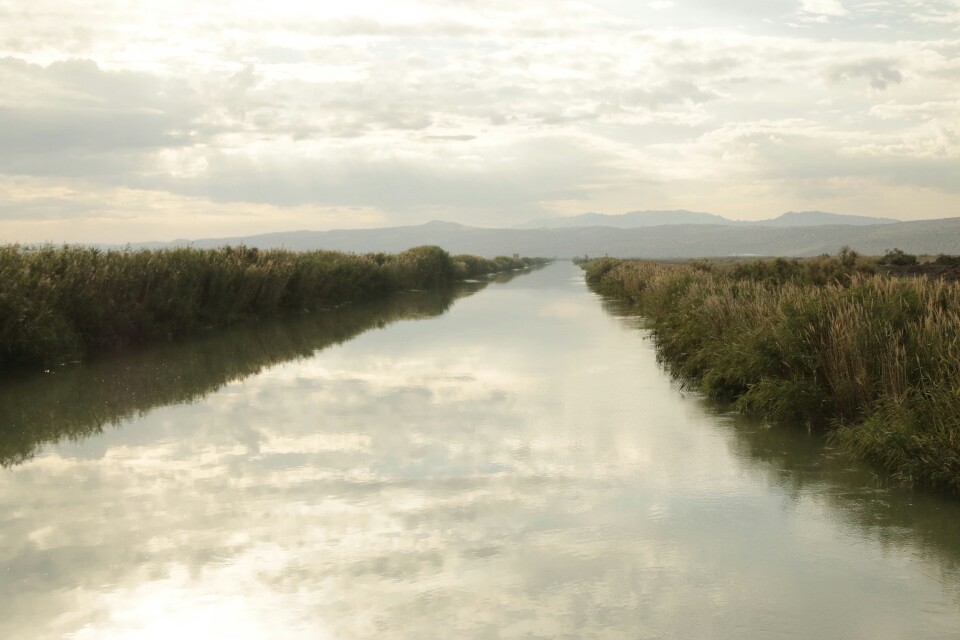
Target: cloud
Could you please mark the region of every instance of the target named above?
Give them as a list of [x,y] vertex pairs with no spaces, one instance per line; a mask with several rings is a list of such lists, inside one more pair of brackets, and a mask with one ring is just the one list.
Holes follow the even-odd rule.
[[802,12],[819,16],[840,17],[849,15],[849,11],[845,9],[840,0],[800,0],[801,8]]
[[903,80],[903,75],[895,66],[895,61],[881,58],[875,58],[832,66],[828,71],[828,78],[833,82],[840,82],[863,78],[868,80],[872,88],[879,90],[885,90],[892,84],[900,84]]
[[[899,218],[916,207],[911,201],[931,202],[943,207],[960,193],[955,175],[960,158],[960,133],[956,126],[934,125],[919,115],[908,128],[886,133],[851,132],[803,120],[763,121],[736,124],[708,132],[694,142],[679,149],[664,149],[662,165],[665,181],[714,180],[718,187],[703,202],[728,202],[750,197],[761,203],[758,210],[771,207],[771,193],[820,203],[822,209],[842,209],[853,204]],[[877,194],[885,194],[886,203],[878,201]]]
[[188,147],[206,141],[213,128],[199,120],[205,108],[196,92],[185,82],[175,78],[162,78],[139,72],[108,72],[89,60],[68,60],[41,66],[10,58],[0,59],[0,80],[8,89],[0,95],[0,172],[41,176],[45,175],[98,176],[121,182],[145,167],[149,155],[161,149]]
[[889,102],[877,105],[870,109],[870,114],[884,120],[895,119],[906,119],[915,120],[920,119],[928,122],[932,120],[951,119],[955,121],[960,121],[960,101],[932,101],[917,103],[899,103]]
[[[74,0],[37,0],[0,25],[0,113],[0,175],[51,179],[105,193],[116,189],[169,194],[168,202],[330,209],[357,206],[378,211],[398,225],[436,217],[491,224],[539,215],[544,208],[625,210],[654,207],[700,208],[716,186],[694,175],[763,180],[760,166],[737,161],[714,165],[701,141],[756,122],[808,122],[843,138],[894,149],[882,136],[911,135],[906,118],[876,118],[877,92],[896,104],[958,101],[955,27],[926,19],[947,5],[914,2],[908,8],[855,0],[790,0],[675,3],[669,10],[618,0],[577,3],[411,0],[300,4],[281,0],[266,8],[227,9],[221,3],[172,1],[161,8],[133,4],[111,6],[95,16]],[[82,216],[84,197],[77,191],[77,206],[63,208],[63,215]],[[815,208],[814,203],[783,201],[781,209]],[[947,114],[934,112],[935,123],[948,132]],[[43,216],[52,215],[63,194],[49,200]]]
[[374,159],[362,151],[343,150],[328,157],[299,158],[293,162],[284,158],[287,145],[281,144],[275,150],[265,149],[255,156],[220,153],[210,154],[203,172],[189,179],[160,176],[144,178],[143,184],[187,195],[209,197],[222,202],[257,202],[287,206],[321,202],[333,205],[370,206],[404,211],[440,207],[451,210],[461,206],[484,209],[536,208],[540,200],[575,198],[592,184],[617,176],[616,158],[610,151],[594,147],[588,141],[559,137],[538,136],[505,142],[463,144],[461,140],[434,140],[446,145],[437,151],[409,157],[398,154]]
[[293,229],[384,226],[390,222],[389,215],[375,207],[315,205],[311,204],[282,206],[244,202],[218,202],[208,198],[179,195],[158,189],[112,187],[77,178],[6,176],[0,182],[0,239],[7,241],[60,243],[69,241],[123,244],[136,237],[141,240],[235,236],[275,231],[277,227]]
[[912,4],[912,16],[914,20],[921,23],[946,25],[956,27],[960,27],[960,3],[956,0],[930,1],[921,0]]

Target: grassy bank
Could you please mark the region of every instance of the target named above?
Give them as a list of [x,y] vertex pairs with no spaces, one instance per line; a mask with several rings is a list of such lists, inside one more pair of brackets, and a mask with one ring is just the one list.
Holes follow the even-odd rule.
[[960,493],[960,283],[928,278],[894,278],[874,274],[874,265],[850,252],[837,257],[806,261],[780,260],[718,266],[706,263],[668,265],[601,258],[584,264],[589,284],[598,292],[631,299],[651,321],[660,356],[677,376],[690,381],[709,396],[736,401],[738,408],[780,421],[799,423],[828,430],[831,441],[857,456],[879,464],[901,482]]
[[401,290],[444,287],[459,279],[542,263],[539,259],[498,258],[491,260],[471,256],[451,256],[438,247],[418,247],[395,255],[381,254],[357,255],[323,251],[296,252],[235,247],[207,250],[185,248],[155,251],[104,251],[79,247],[27,248],[11,245],[0,247],[0,369],[75,359],[136,342],[145,342],[292,311],[320,309],[378,297]]

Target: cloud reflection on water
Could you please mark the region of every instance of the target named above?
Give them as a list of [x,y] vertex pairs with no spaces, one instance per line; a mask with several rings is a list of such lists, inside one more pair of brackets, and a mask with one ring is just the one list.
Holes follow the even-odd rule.
[[[239,381],[193,403],[156,409],[94,439],[59,444],[4,474],[1,566],[7,567],[0,631],[4,637],[149,638],[173,635],[241,638],[776,637],[801,628],[806,636],[858,638],[941,637],[959,620],[950,581],[928,575],[947,555],[917,558],[918,543],[877,544],[812,486],[792,489],[777,479],[773,463],[744,453],[738,424],[692,397],[683,397],[657,366],[642,331],[600,310],[595,299],[563,282],[571,268],[562,265],[468,299],[442,318],[396,325]],[[934,614],[919,620],[921,606]]]

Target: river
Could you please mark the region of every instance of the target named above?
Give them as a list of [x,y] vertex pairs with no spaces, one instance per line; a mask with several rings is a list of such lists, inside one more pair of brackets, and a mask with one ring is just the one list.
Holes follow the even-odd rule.
[[340,638],[923,639],[960,638],[960,501],[900,489],[825,447],[818,435],[744,418],[685,389],[660,368],[643,323],[619,305],[589,293],[576,266],[561,262],[505,282],[473,285],[449,294],[403,294],[395,299],[128,353],[2,383],[0,402],[0,637],[5,639]]

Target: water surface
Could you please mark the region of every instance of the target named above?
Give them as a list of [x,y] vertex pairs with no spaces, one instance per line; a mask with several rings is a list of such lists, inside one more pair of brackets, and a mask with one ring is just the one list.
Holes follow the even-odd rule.
[[465,296],[410,294],[397,300],[160,348],[7,384],[0,391],[0,460],[0,637],[5,638],[732,638],[960,638],[960,506],[958,502],[900,490],[835,454],[807,432],[770,428],[685,392],[661,370],[640,320],[587,292],[578,269],[565,262]]

